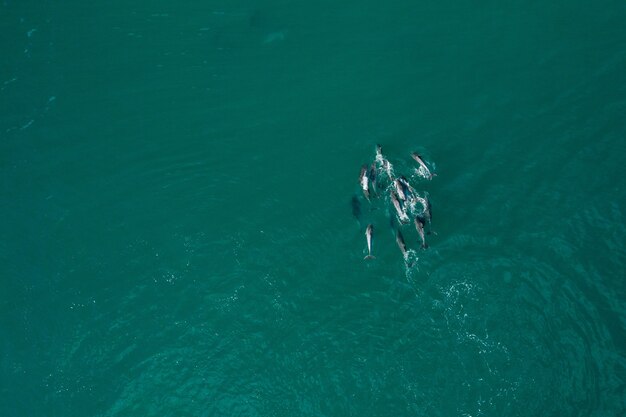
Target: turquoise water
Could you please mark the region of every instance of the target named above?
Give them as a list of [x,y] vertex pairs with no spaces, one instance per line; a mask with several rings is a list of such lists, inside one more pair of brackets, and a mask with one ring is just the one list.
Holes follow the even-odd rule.
[[[197,2],[4,2],[0,8],[0,99],[0,192],[0,416],[622,416],[626,414],[626,193],[623,180],[626,176],[626,7],[623,2],[356,2],[201,1]],[[414,229],[406,227],[407,246],[416,252],[416,265],[407,268],[395,243],[386,210],[363,205],[361,224],[353,217],[350,205],[361,165],[372,160],[378,142],[400,172],[411,170],[409,153],[420,148],[439,175],[418,185],[432,197],[434,235],[427,236],[431,248],[421,252]],[[364,224],[375,223],[374,260],[365,262]]]

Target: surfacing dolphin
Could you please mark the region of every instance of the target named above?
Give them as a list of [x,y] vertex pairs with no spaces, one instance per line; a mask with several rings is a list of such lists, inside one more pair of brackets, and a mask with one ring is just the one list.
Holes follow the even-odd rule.
[[371,254],[372,246],[373,229],[374,229],[372,224],[368,224],[365,234],[366,236],[368,251],[368,255],[363,259],[374,259],[375,257]]
[[430,180],[431,180],[433,176],[436,176],[436,174],[431,173],[430,169],[427,166],[420,155],[418,153],[414,152],[411,155],[414,160],[419,164],[426,173],[426,178]]
[[399,178],[395,179],[393,183],[395,189],[398,196],[401,200],[406,201],[407,197],[405,193],[404,187],[400,180]]
[[427,196],[423,197],[416,195],[415,198],[423,207],[423,215],[425,222],[431,223],[432,219],[431,208],[431,204]]
[[400,222],[405,224],[409,222],[409,219],[406,213],[402,208],[400,202],[396,193],[394,190],[391,190],[390,193],[392,203],[396,211],[396,213],[400,221]]
[[410,198],[413,194],[413,196],[417,194],[404,175],[401,175],[397,180],[400,184],[407,198]]
[[380,145],[376,145],[376,161],[386,173],[390,181],[393,181],[393,167],[389,161],[385,158],[382,152],[382,148]]
[[369,178],[372,184],[372,188],[376,197],[377,193],[378,195],[377,182],[377,174],[376,163],[372,161],[369,172],[370,178]]
[[370,194],[369,189],[368,168],[366,164],[364,164],[361,169],[359,180],[363,193],[366,199],[369,201]]
[[420,216],[416,216],[414,220],[414,223],[417,231],[422,241],[422,249],[426,249],[428,246],[425,240],[424,223],[424,218]]
[[376,154],[375,161],[380,165],[382,165],[382,161],[385,159],[382,153],[382,149],[381,145],[377,144],[376,147]]

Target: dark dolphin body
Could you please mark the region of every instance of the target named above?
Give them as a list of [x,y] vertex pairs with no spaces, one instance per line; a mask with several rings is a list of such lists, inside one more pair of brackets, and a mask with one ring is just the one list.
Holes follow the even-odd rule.
[[376,164],[377,163],[373,162],[370,167],[370,173],[369,171],[370,178],[369,178],[372,184],[372,188],[374,192],[375,196],[376,195],[378,194],[377,185],[377,171]]
[[402,253],[405,259],[407,258],[407,251],[405,242],[402,234],[399,229],[397,230],[396,231],[396,241],[398,245],[398,246]]
[[422,241],[422,249],[426,249],[428,246],[425,240],[425,234],[424,229],[425,221],[423,217],[421,216],[416,216],[414,220],[414,223],[417,231]]
[[426,195],[423,200],[424,202],[423,207],[424,205],[424,215],[425,219],[429,224],[429,226],[432,222],[432,207],[430,201]]
[[360,222],[361,214],[361,204],[359,198],[355,195],[353,195],[351,201],[352,213],[355,218]]

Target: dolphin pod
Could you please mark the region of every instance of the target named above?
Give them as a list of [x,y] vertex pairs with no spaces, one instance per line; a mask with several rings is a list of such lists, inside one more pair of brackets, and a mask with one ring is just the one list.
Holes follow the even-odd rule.
[[[364,197],[370,204],[372,210],[377,202],[385,202],[398,248],[400,249],[404,259],[408,262],[409,251],[401,228],[413,222],[420,247],[424,249],[429,248],[425,237],[432,232],[432,207],[427,193],[419,193],[407,178],[403,175],[396,175],[392,164],[384,154],[381,145],[376,145],[374,161],[362,165],[359,177],[359,187]],[[417,152],[413,152],[409,155],[417,164],[411,179],[432,180],[437,174],[433,172],[433,165]],[[367,227],[365,233],[367,248],[365,259],[374,259],[372,252],[372,245],[374,230],[374,225],[370,223]],[[356,194],[352,199],[353,216],[360,217],[360,204]]]

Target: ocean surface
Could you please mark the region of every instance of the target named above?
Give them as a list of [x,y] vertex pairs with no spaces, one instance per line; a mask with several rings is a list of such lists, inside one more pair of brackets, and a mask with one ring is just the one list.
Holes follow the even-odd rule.
[[[64,1],[5,0],[0,11],[0,417],[147,416],[626,416],[626,20],[624,1],[312,1]],[[360,165],[374,161],[376,143],[418,191],[430,195],[433,231],[422,251],[414,225],[401,226],[411,260],[405,262],[395,241],[388,195],[365,201],[358,184]],[[412,151],[419,151],[437,175],[430,181],[416,177]],[[373,260],[366,260],[365,226],[374,224]],[[355,195],[360,205],[357,219],[350,204]]]

